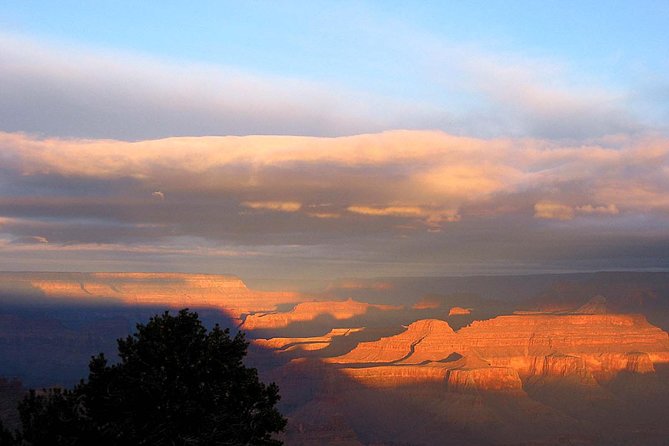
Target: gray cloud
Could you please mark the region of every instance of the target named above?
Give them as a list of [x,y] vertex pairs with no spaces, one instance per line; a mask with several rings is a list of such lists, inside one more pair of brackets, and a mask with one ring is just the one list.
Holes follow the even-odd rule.
[[181,135],[282,134],[337,135],[377,131],[390,128],[421,126],[426,116],[441,119],[446,115],[436,107],[385,98],[339,87],[301,80],[258,75],[228,67],[178,63],[138,56],[109,52],[94,52],[73,47],[47,45],[14,36],[0,34],[0,85],[0,120],[4,131],[22,131],[56,136],[106,138],[131,140]]
[[436,128],[453,133],[490,137],[501,135],[580,140],[614,134],[639,134],[651,128],[667,130],[661,118],[667,109],[657,97],[648,101],[648,94],[622,90],[609,90],[573,80],[576,75],[554,61],[487,51],[481,48],[443,42],[405,30],[402,38],[385,34],[375,37],[389,46],[387,51],[414,68],[389,74],[419,85],[417,97],[403,98],[401,88],[373,94],[341,84],[265,75],[230,67],[162,60],[143,56],[44,43],[8,34],[0,34],[0,129],[12,132],[20,131],[51,136],[138,140],[171,136],[268,134],[334,136],[378,132],[383,130]]

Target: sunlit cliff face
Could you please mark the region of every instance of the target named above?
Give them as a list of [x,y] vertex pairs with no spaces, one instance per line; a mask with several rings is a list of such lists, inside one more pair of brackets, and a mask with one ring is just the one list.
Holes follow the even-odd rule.
[[50,305],[54,303],[66,306],[116,305],[181,309],[185,307],[198,308],[211,308],[219,310],[238,323],[240,315],[256,311],[266,311],[275,310],[277,305],[296,302],[305,298],[296,293],[290,292],[263,292],[249,289],[242,280],[234,276],[199,274],[161,273],[16,273],[0,272],[0,298],[5,304],[22,305]]
[[[284,336],[283,325],[275,325],[275,338],[265,330],[262,338],[253,340],[253,347],[273,353],[275,367],[266,375],[277,381],[286,394],[285,409],[290,417],[288,441],[333,442],[344,439],[394,441],[401,439],[408,444],[547,444],[569,440],[594,445],[648,437],[648,444],[662,444],[666,435],[665,416],[669,392],[666,381],[669,366],[669,334],[648,322],[643,315],[610,313],[604,298],[597,296],[579,307],[555,312],[520,312],[477,320],[482,308],[468,309],[475,315],[472,323],[455,330],[450,324],[472,314],[461,314],[462,307],[440,308],[436,306],[404,307],[406,324],[384,333],[367,325],[370,314],[351,316],[351,311],[359,306],[356,301],[324,302],[303,320],[290,322],[295,329],[326,314],[331,307],[331,318],[320,318],[324,330],[314,336]],[[297,307],[291,311],[255,314],[251,321],[284,321],[297,313]],[[395,310],[385,309],[381,313],[388,322]]]
[[[253,335],[274,336],[254,340],[254,345],[275,350],[278,355],[293,358],[294,367],[312,367],[302,359],[318,357],[326,364],[366,387],[379,388],[396,388],[404,386],[433,384],[457,392],[508,392],[524,394],[523,386],[531,386],[542,380],[566,379],[571,385],[595,387],[608,384],[623,374],[643,375],[656,373],[655,364],[662,368],[669,366],[669,335],[660,328],[649,323],[644,315],[612,313],[604,296],[595,296],[583,305],[555,312],[523,311],[487,318],[481,317],[483,308],[465,309],[461,307],[372,305],[354,300],[338,301],[303,302],[288,311],[262,311],[245,317],[241,327]],[[318,336],[282,336],[281,333],[313,332],[314,327],[321,327]],[[456,330],[450,324],[464,317],[471,323]],[[400,328],[398,321],[407,321]]]
[[[534,139],[483,139],[459,137],[440,132],[397,131],[377,134],[335,138],[272,136],[179,138],[149,141],[76,140],[42,139],[21,134],[1,133],[2,164],[0,184],[5,192],[0,200],[0,242],[5,253],[1,268],[54,268],[56,256],[67,269],[90,269],[81,259],[105,265],[104,269],[145,269],[138,266],[154,264],[152,268],[221,270],[210,261],[216,257],[231,271],[250,277],[288,275],[298,267],[303,278],[341,274],[450,273],[537,269],[634,268],[660,267],[669,238],[666,222],[669,209],[669,145],[664,138],[604,138],[575,146]],[[257,273],[259,267],[270,269],[264,274]]]

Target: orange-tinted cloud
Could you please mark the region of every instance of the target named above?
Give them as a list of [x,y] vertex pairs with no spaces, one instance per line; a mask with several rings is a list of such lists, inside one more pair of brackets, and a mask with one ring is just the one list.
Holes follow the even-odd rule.
[[369,216],[380,216],[418,219],[422,221],[429,227],[433,229],[438,229],[445,222],[455,222],[460,220],[460,216],[456,211],[452,210],[432,209],[419,206],[401,206],[396,205],[392,206],[381,207],[359,206],[350,206],[346,209],[351,213]]
[[241,205],[248,208],[259,210],[266,210],[282,212],[296,212],[300,210],[302,206],[300,202],[286,201],[287,202],[279,201],[249,201],[245,202],[242,202]]
[[[278,258],[286,272],[311,270],[315,275],[334,267],[350,273],[359,269],[402,276],[407,270],[438,274],[444,268],[457,272],[478,271],[488,262],[507,265],[516,254],[520,265],[540,264],[540,259],[565,258],[591,256],[593,252],[579,254],[584,236],[599,242],[608,259],[626,258],[632,248],[641,250],[645,243],[661,246],[669,218],[669,140],[660,137],[608,138],[577,146],[533,139],[482,139],[461,137],[433,131],[400,131],[338,138],[271,136],[180,138],[136,142],[39,138],[24,134],[0,133],[0,184],[5,188],[0,198],[0,238],[13,254],[4,268],[29,268],[32,263],[45,261],[38,253],[49,253],[57,266],[57,252],[82,258],[86,252],[93,256],[144,256],[148,265],[189,257],[188,268],[205,265],[210,252],[255,252],[254,259],[274,265]],[[258,264],[235,259],[239,267],[255,272]],[[665,251],[645,249],[630,259]],[[50,242],[41,244],[27,243],[36,235]],[[625,251],[611,257],[612,244]],[[629,241],[643,234],[642,243]],[[220,254],[227,259],[247,258]],[[25,263],[15,264],[21,255]]]
[[550,219],[566,221],[571,220],[577,215],[618,215],[620,212],[616,205],[612,204],[595,206],[591,204],[582,205],[573,207],[568,205],[547,201],[543,201],[534,204],[534,217],[541,219]]
[[570,206],[558,203],[550,202],[539,202],[534,205],[534,218],[562,220],[564,221],[573,219],[575,214],[574,209]]
[[[86,178],[90,181],[115,181],[131,177],[138,187],[151,187],[150,195],[162,201],[167,196],[204,193],[227,197],[250,209],[304,214],[322,219],[340,217],[343,211],[360,216],[415,219],[433,226],[499,212],[522,212],[523,207],[532,207],[537,218],[568,220],[583,215],[618,215],[628,212],[665,212],[669,204],[667,197],[669,142],[661,138],[632,140],[610,148],[602,143],[579,147],[561,146],[541,140],[487,140],[454,136],[439,132],[396,131],[378,134],[336,138],[269,136],[181,138],[134,142],[87,140],[38,139],[22,134],[0,133],[6,167],[25,177],[52,175],[73,179]],[[319,207],[324,200],[331,204],[327,207]],[[509,207],[509,199],[517,203]]]

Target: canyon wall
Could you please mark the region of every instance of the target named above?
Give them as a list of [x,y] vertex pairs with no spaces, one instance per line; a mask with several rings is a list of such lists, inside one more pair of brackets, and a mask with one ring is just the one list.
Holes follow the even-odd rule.
[[62,299],[87,304],[104,302],[148,306],[168,306],[174,308],[193,307],[214,307],[224,309],[235,318],[245,313],[274,310],[281,304],[297,302],[304,299],[299,294],[290,292],[269,292],[249,290],[239,277],[224,275],[168,273],[0,273],[0,295],[15,296],[14,301],[21,299]]
[[447,322],[435,319],[417,321],[409,325],[403,333],[369,342],[362,342],[346,354],[323,360],[341,367],[347,375],[369,384],[379,387],[428,381],[443,380],[449,388],[458,391],[476,388],[493,391],[518,391],[522,388],[521,379],[536,377],[571,377],[583,383],[592,383],[613,379],[619,372],[636,373],[653,373],[655,363],[669,363],[669,334],[650,324],[641,315],[598,314],[517,314],[497,317],[486,321],[477,321],[455,332]]
[[287,327],[292,324],[296,324],[313,321],[320,317],[329,317],[335,320],[345,320],[364,315],[371,311],[389,311],[402,309],[402,306],[380,305],[374,305],[349,299],[344,301],[315,301],[298,303],[291,311],[285,312],[271,312],[273,313],[261,312],[253,314],[246,317],[242,328],[246,330],[259,330],[278,329]]

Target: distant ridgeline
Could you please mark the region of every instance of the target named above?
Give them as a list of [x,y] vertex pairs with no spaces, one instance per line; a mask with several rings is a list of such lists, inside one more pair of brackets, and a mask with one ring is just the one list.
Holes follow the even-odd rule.
[[238,318],[242,313],[273,310],[280,304],[296,302],[299,298],[297,294],[288,292],[263,292],[249,290],[240,278],[234,276],[220,275],[168,273],[9,273],[0,273],[0,296],[15,303],[28,302],[42,302],[49,303],[49,299],[62,300],[83,304],[114,304],[160,306],[166,306],[175,308],[192,307],[211,307],[223,309],[232,317]]
[[86,373],[89,356],[103,351],[116,352],[116,339],[125,336],[133,330],[136,323],[168,308],[179,309],[186,307],[197,310],[209,325],[217,322],[224,326],[235,327],[241,323],[240,317],[247,313],[275,310],[278,305],[294,302],[301,297],[295,293],[250,291],[238,277],[221,275],[158,273],[15,273],[1,272],[0,280],[0,376],[20,378],[27,386],[71,385]]

